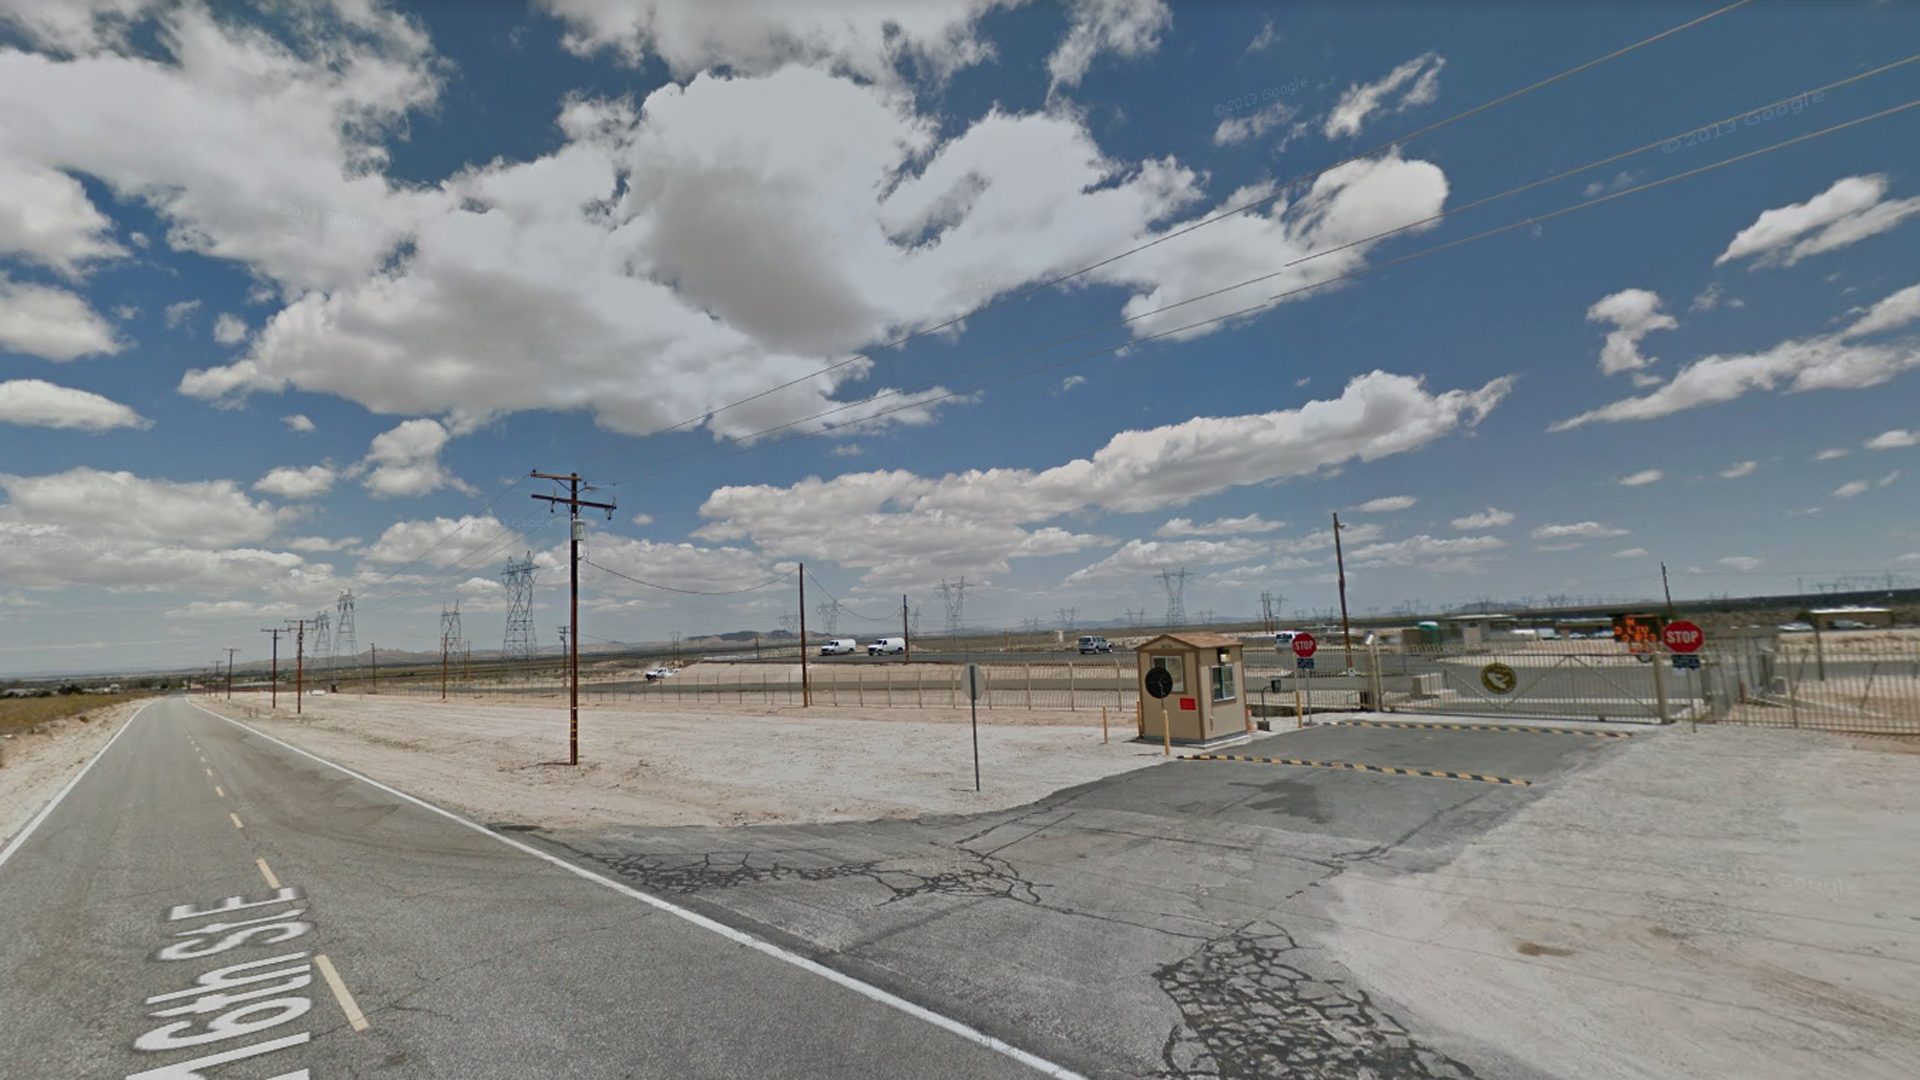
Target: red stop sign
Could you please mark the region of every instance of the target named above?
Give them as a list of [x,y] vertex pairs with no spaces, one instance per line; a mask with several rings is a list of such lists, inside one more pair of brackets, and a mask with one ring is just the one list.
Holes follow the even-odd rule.
[[1689,621],[1681,620],[1668,623],[1663,632],[1663,643],[1674,653],[1690,654],[1697,651],[1704,645],[1704,632],[1695,624]]
[[1317,642],[1311,634],[1301,633],[1294,637],[1290,646],[1297,656],[1303,658],[1311,657],[1317,651]]

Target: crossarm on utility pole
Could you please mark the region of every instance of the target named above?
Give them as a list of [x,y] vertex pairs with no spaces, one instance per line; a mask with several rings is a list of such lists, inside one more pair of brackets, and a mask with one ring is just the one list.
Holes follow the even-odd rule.
[[578,765],[578,730],[579,646],[580,640],[578,600],[578,572],[580,536],[579,509],[583,506],[605,510],[610,521],[615,504],[579,499],[583,479],[577,474],[547,474],[533,471],[531,477],[568,484],[568,494],[564,496],[533,494],[530,498],[550,502],[552,509],[565,504],[570,510],[570,579],[571,631],[568,637],[570,687],[570,764]]

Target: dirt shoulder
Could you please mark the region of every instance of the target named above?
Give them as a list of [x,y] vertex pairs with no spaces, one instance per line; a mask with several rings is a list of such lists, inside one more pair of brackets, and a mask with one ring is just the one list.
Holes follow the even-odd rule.
[[286,707],[270,712],[264,695],[237,695],[231,704],[215,699],[200,703],[390,785],[484,821],[557,827],[592,825],[730,825],[888,819],[975,812],[1025,805],[1054,791],[1161,761],[1160,748],[1134,743],[1132,717],[1113,724],[1110,743],[1103,744],[1098,712],[983,712],[979,732],[983,790],[974,791],[971,727],[965,710],[799,709],[757,706],[687,708],[582,706],[579,766],[568,765],[568,715],[563,705],[350,696],[309,698],[298,718]]
[[1654,1076],[1911,1078],[1920,1060],[1920,816],[1920,757],[1822,733],[1704,726],[1638,740],[1496,828],[1443,870],[1406,876],[1364,867],[1340,877],[1328,897],[1339,901],[1326,951],[1366,983],[1384,988],[1402,1005],[1511,1053],[1549,1075],[1631,1080]]
[[112,737],[145,700],[115,702],[79,714],[43,722],[34,728],[9,731],[0,743],[0,846],[10,841],[46,804]]

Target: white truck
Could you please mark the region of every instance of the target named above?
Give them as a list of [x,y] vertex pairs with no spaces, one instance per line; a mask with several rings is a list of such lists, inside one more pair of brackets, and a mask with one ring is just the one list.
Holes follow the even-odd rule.
[[883,637],[869,644],[867,650],[869,656],[903,654],[906,649],[906,639],[901,637]]
[[825,656],[854,654],[858,647],[857,639],[846,639],[836,638],[830,640],[821,647],[819,655]]

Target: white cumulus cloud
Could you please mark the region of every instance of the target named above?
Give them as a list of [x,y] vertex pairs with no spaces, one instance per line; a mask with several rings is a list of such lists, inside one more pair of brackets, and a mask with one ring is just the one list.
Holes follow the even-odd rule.
[[1418,502],[1417,497],[1405,495],[1376,498],[1362,503],[1352,508],[1352,512],[1366,514],[1399,512],[1410,508]]
[[294,467],[282,467],[274,468],[252,486],[254,490],[291,499],[305,499],[317,497],[329,491],[339,476],[336,470],[323,464],[302,469]]
[[1379,81],[1366,84],[1353,83],[1341,96],[1325,120],[1323,130],[1327,138],[1350,137],[1358,134],[1371,118],[1386,111],[1401,112],[1411,107],[1428,104],[1437,99],[1439,74],[1447,62],[1435,53],[1428,53],[1400,65]]
[[1046,62],[1054,91],[1079,84],[1100,54],[1107,53],[1130,59],[1150,54],[1159,47],[1161,33],[1172,25],[1172,12],[1165,0],[1069,0],[1070,27]]
[[1609,323],[1615,328],[1608,333],[1599,360],[1600,371],[1606,375],[1646,368],[1653,359],[1639,352],[1639,341],[1651,331],[1676,329],[1679,324],[1675,318],[1661,310],[1663,302],[1656,292],[1631,287],[1604,297],[1589,307],[1586,317],[1589,322]]
[[1532,530],[1530,536],[1536,540],[1548,540],[1573,538],[1582,540],[1611,538],[1629,535],[1630,531],[1589,520],[1575,523],[1542,525]]
[[1618,485],[1632,487],[1643,486],[1658,482],[1664,478],[1664,472],[1659,469],[1647,469],[1626,476],[1617,481]]
[[1895,429],[1881,433],[1864,443],[1866,450],[1886,450],[1910,448],[1920,444],[1920,431],[1912,431],[1904,429]]
[[78,294],[60,288],[12,281],[0,272],[0,349],[32,355],[59,362],[86,356],[118,353],[126,344],[117,338],[114,328]]
[[149,427],[152,423],[127,406],[90,392],[59,386],[39,379],[19,379],[0,382],[0,423],[93,431]]
[[1516,519],[1516,515],[1509,511],[1488,506],[1485,510],[1453,519],[1450,524],[1454,529],[1464,531],[1475,531],[1510,526]]
[[373,466],[361,483],[375,497],[384,498],[423,495],[447,486],[471,491],[442,465],[437,456],[451,437],[445,427],[433,419],[421,418],[404,422],[374,438],[364,463]]
[[1758,467],[1757,462],[1749,460],[1736,463],[1720,471],[1717,475],[1724,479],[1737,479],[1750,475],[1756,471]]
[[1886,198],[1890,182],[1884,174],[1844,177],[1808,201],[1763,211],[1752,225],[1738,233],[1714,265],[1753,257],[1752,269],[1774,265],[1791,266],[1805,258],[1843,247],[1890,230],[1920,211],[1920,197],[1895,200]]

